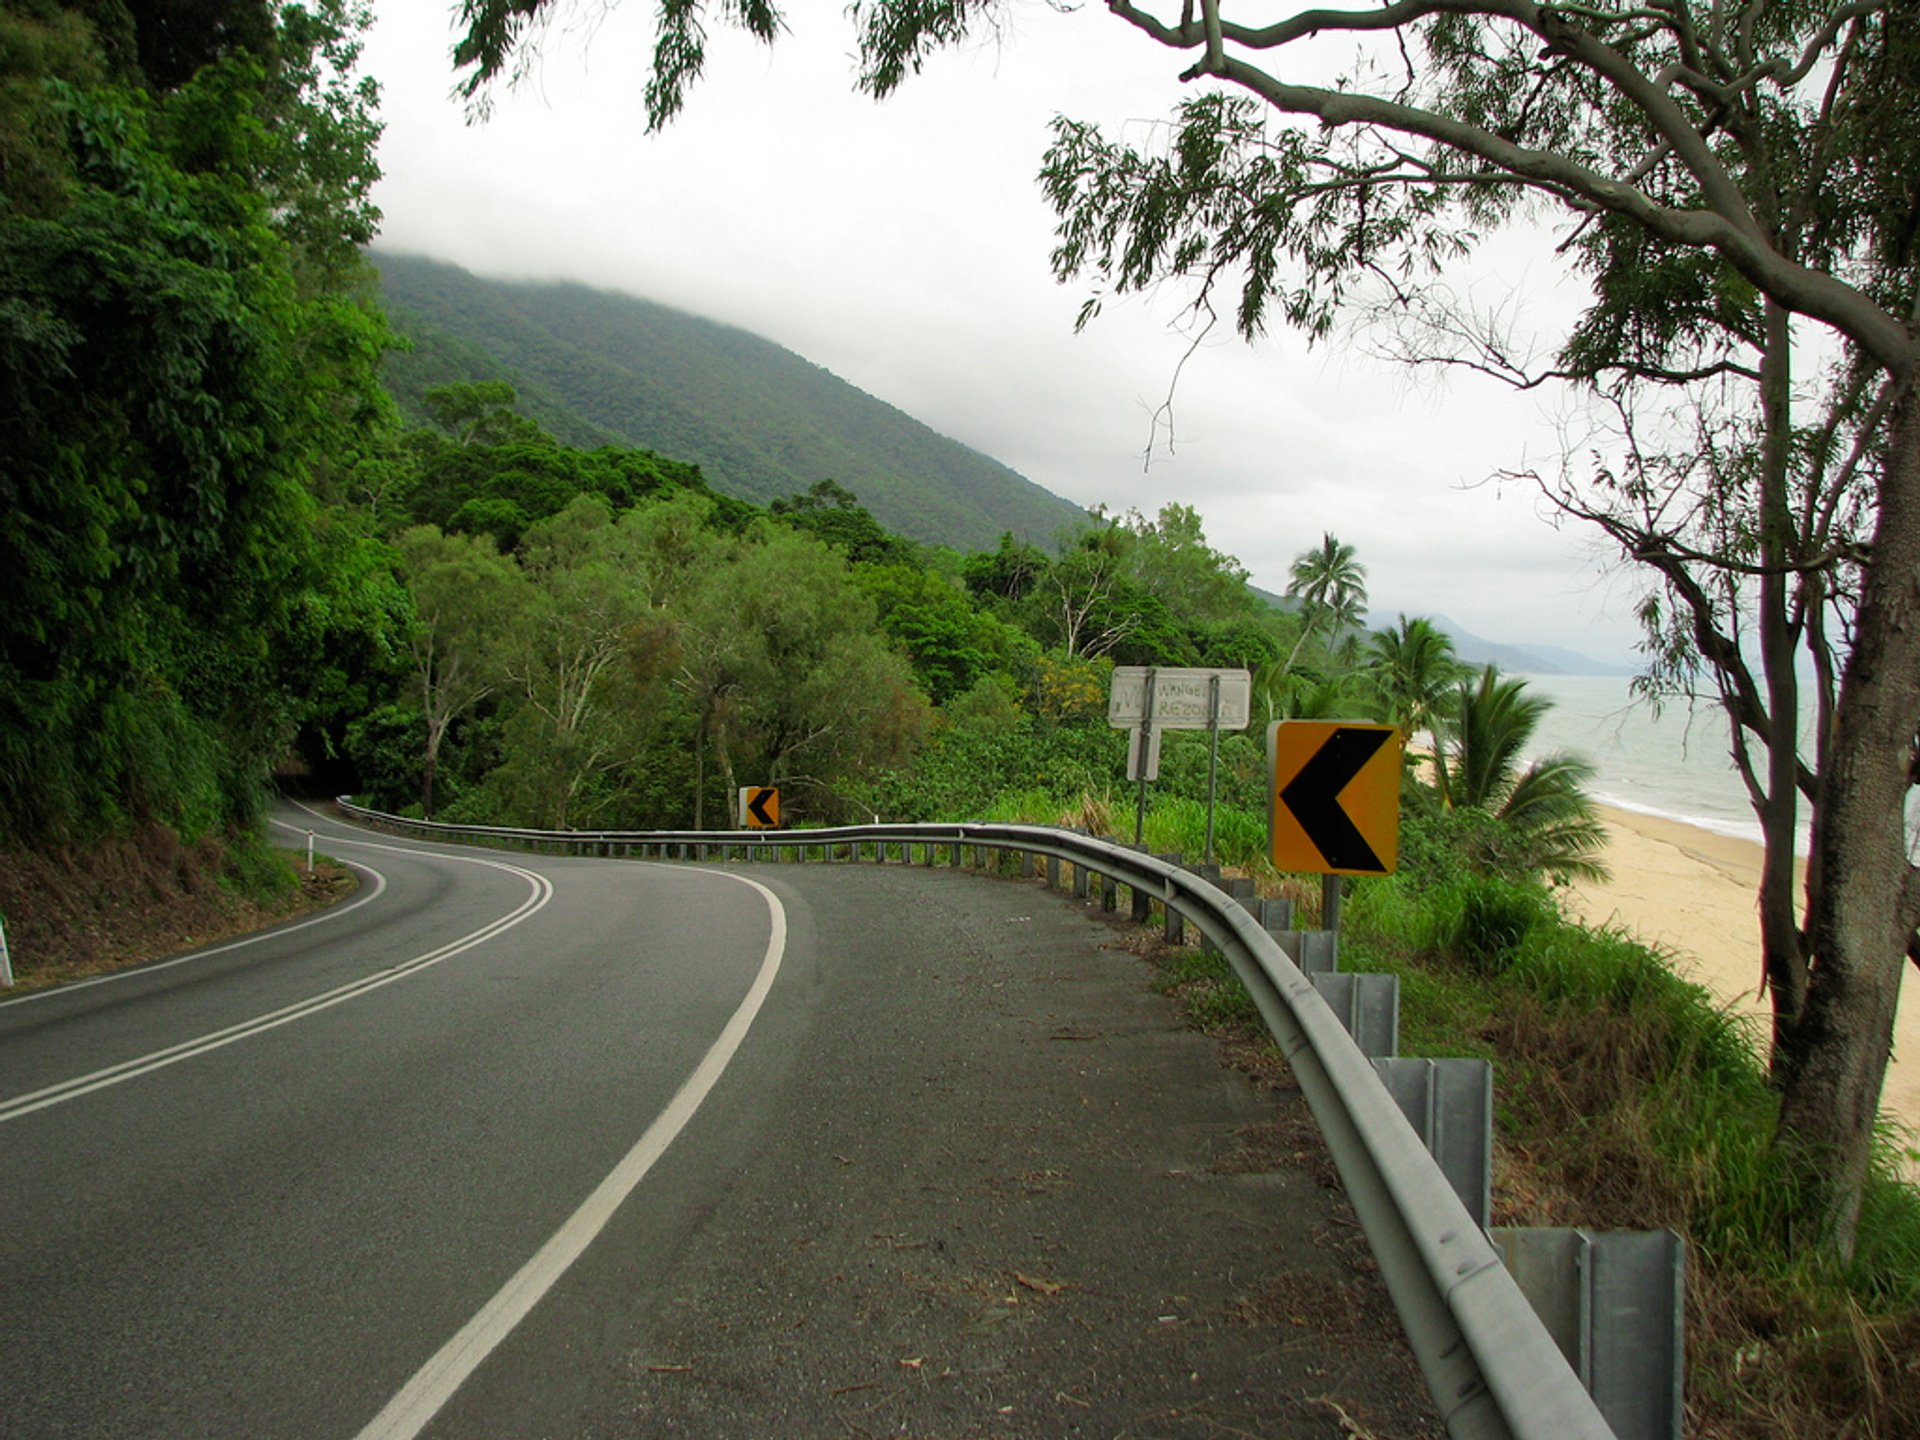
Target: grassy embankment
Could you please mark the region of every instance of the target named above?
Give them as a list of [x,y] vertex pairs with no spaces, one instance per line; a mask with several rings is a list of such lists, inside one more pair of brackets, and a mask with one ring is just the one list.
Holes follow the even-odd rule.
[[352,872],[323,858],[308,875],[304,853],[276,850],[250,834],[207,834],[189,843],[157,823],[119,840],[42,853],[0,853],[0,923],[4,923],[16,983],[12,993],[92,976],[257,930],[337,901],[357,887]]

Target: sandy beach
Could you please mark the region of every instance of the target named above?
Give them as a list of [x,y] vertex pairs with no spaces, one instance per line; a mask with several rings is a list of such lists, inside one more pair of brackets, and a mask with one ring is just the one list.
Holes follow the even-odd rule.
[[[1759,845],[1668,820],[1612,808],[1602,810],[1611,837],[1605,859],[1614,874],[1609,883],[1575,886],[1572,909],[1591,923],[1612,923],[1672,953],[1681,970],[1742,1014],[1753,1017],[1756,1037],[1764,1037],[1768,1011],[1762,988],[1757,941],[1756,897],[1761,855]],[[1882,1111],[1920,1132],[1920,971],[1906,967],[1894,1052],[1882,1096]]]

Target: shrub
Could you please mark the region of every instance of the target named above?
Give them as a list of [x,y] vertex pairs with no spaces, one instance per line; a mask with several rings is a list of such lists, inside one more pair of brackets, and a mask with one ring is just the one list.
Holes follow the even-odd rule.
[[1550,896],[1538,885],[1485,876],[1464,876],[1432,890],[1423,909],[1421,943],[1428,952],[1446,955],[1482,974],[1497,974],[1511,966],[1524,940],[1536,926],[1557,922],[1559,917]]

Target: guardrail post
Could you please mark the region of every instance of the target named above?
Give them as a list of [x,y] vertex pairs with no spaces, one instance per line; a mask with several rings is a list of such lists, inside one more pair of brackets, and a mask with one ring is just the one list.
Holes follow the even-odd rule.
[[1578,1229],[1501,1228],[1491,1235],[1510,1273],[1619,1440],[1677,1440],[1681,1434],[1684,1379],[1684,1242],[1671,1231],[1597,1232]]
[[1085,901],[1089,898],[1090,880],[1090,871],[1083,862],[1075,861],[1073,867],[1073,879],[1072,890],[1076,900]]
[[[1217,863],[1203,862],[1186,867],[1191,874],[1215,886],[1220,886],[1222,882],[1221,868]],[[1203,928],[1200,932],[1200,945],[1204,954],[1217,955],[1221,953],[1212,938]]]
[[1357,974],[1315,973],[1307,977],[1339,1019],[1363,1054],[1370,1059],[1396,1055],[1398,1040],[1398,976],[1390,974]]
[[1050,889],[1058,889],[1060,884],[1061,859],[1056,855],[1049,854],[1046,858],[1045,872],[1046,876],[1046,886]]
[[1103,873],[1100,877],[1100,901],[1102,910],[1110,914],[1117,911],[1118,883],[1117,878]]
[[1471,1216],[1482,1229],[1489,1227],[1492,1144],[1492,1066],[1488,1061],[1468,1059],[1376,1058],[1373,1063],[1388,1091],[1433,1156]]
[[1279,933],[1293,929],[1293,902],[1291,898],[1281,897],[1262,900],[1256,917],[1269,933]]
[[1024,849],[1019,852],[1019,875],[1022,880],[1030,880],[1034,878],[1035,873],[1035,857],[1033,852]]
[[[1170,897],[1162,900],[1163,914],[1163,941],[1176,947],[1185,943],[1185,925],[1184,918],[1171,902]],[[1178,853],[1156,855],[1155,858],[1175,867],[1181,867],[1184,858]]]
[[1334,932],[1314,930],[1290,930],[1270,931],[1276,942],[1302,972],[1309,975],[1335,973],[1337,969],[1337,937]]

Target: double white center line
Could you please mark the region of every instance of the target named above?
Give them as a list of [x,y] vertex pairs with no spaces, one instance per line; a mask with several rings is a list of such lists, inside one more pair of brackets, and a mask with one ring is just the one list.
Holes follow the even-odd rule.
[[238,1023],[42,1089],[0,1101],[0,1124],[138,1077],[316,1014],[450,959],[522,923],[545,906],[554,892],[551,882],[537,873],[498,861],[464,857],[446,857],[501,870],[527,881],[531,889],[528,898],[512,912],[433,950],[350,983]]

